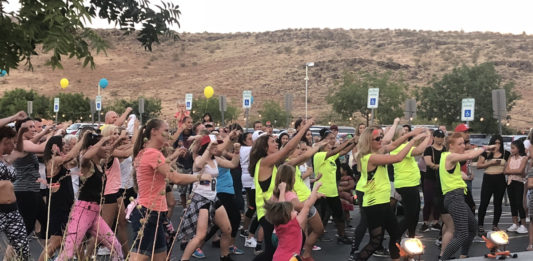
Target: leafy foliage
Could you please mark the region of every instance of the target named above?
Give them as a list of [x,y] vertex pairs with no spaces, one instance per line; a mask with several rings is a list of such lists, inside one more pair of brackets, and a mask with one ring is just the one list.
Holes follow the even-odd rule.
[[334,110],[346,119],[351,117],[358,112],[368,120],[370,111],[367,107],[368,88],[379,88],[379,106],[375,111],[375,116],[381,123],[392,123],[395,117],[402,117],[403,113],[403,109],[402,105],[406,98],[405,92],[407,88],[407,84],[400,80],[396,81],[391,80],[388,73],[381,74],[375,73],[371,74],[355,73],[348,72],[344,74],[342,82],[338,83],[335,91],[331,93],[326,97],[326,101],[331,104]]
[[[57,96],[60,100],[60,108],[58,114],[58,121],[72,121],[74,122],[78,120],[83,121],[90,121],[90,102],[89,98],[85,97],[80,93],[61,93]],[[53,113],[53,98],[49,98],[51,99],[51,106],[47,109]]]
[[270,121],[273,126],[279,126],[283,127],[287,126],[290,120],[289,117],[291,116],[289,112],[285,111],[280,105],[280,104],[275,101],[269,100],[264,103],[262,109],[258,111],[261,115],[261,119],[262,119],[264,125],[266,121]]
[[45,96],[40,95],[33,90],[27,91],[23,89],[17,89],[13,90],[4,92],[4,95],[0,99],[0,117],[6,117],[12,115],[21,110],[26,111],[27,109],[27,101],[33,101],[33,117],[50,118],[52,114],[53,110],[53,101],[49,98]]
[[[437,117],[440,122],[450,126],[460,122],[461,104],[463,98],[475,98],[475,121],[470,124],[476,132],[487,133],[496,133],[498,127],[497,120],[493,118],[492,101],[492,90],[502,88],[506,90],[507,107],[507,111],[511,110],[519,96],[514,90],[514,83],[509,83],[503,84],[500,76],[496,71],[492,63],[485,63],[471,67],[465,65],[454,68],[452,72],[443,76],[441,80],[435,81],[432,85],[420,89],[416,94],[418,98],[421,102],[418,111],[421,116],[427,119]],[[485,119],[480,122],[480,118]]]
[[[212,117],[213,121],[216,123],[221,123],[221,114],[219,110],[219,99],[215,98],[205,99],[207,98],[199,97],[201,98],[194,99],[192,107],[191,116],[194,122],[200,121],[205,113],[209,113]],[[224,114],[224,118],[226,123],[237,119],[239,113],[237,108],[227,103],[227,110]]]
[[88,1],[78,0],[38,0],[26,1],[20,0],[21,8],[16,12],[6,13],[2,7],[6,0],[0,0],[0,33],[2,37],[0,41],[0,68],[9,71],[10,68],[17,68],[21,62],[25,62],[32,69],[31,57],[37,54],[36,48],[40,45],[45,53],[52,53],[46,64],[54,68],[62,68],[61,61],[62,57],[75,58],[83,61],[84,66],[90,65],[93,69],[95,65],[92,51],[105,52],[110,45],[90,28],[85,27],[85,23],[90,23],[93,18],[102,18],[114,23],[127,33],[135,32],[135,25],[142,25],[142,29],[138,33],[137,38],[145,49],[151,51],[153,43],[159,43],[159,36],[165,35],[174,39],[178,39],[177,33],[169,29],[171,25],[179,25],[178,19],[180,14],[178,6],[163,1],[152,10],[149,0],[92,0]]

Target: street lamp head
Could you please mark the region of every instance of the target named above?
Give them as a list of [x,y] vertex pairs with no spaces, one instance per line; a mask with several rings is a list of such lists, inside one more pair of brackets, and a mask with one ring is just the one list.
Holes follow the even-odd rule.
[[309,67],[313,67],[314,66],[314,62],[309,62],[305,64],[307,65],[305,66]]

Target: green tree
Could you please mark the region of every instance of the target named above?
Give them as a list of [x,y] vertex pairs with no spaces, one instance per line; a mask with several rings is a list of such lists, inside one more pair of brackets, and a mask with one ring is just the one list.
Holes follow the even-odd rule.
[[[451,127],[460,121],[462,98],[475,98],[475,121],[470,123],[473,128],[476,132],[487,133],[496,133],[498,129],[497,120],[493,119],[492,100],[492,90],[502,88],[506,90],[507,107],[507,111],[511,110],[519,96],[514,90],[514,83],[511,82],[503,84],[501,77],[496,71],[492,63],[485,63],[471,67],[464,65],[453,69],[452,72],[445,75],[439,80],[433,82],[431,86],[427,86],[420,89],[416,92],[420,104],[418,112],[421,117],[428,119],[438,118],[438,122]],[[480,121],[481,117],[485,120]]]
[[[92,119],[89,117],[90,113],[90,100],[81,93],[61,93],[57,96],[60,100],[60,106],[58,114],[58,121],[72,121],[74,122],[78,120],[83,121],[89,121]],[[51,105],[50,110],[53,111],[53,101]]]
[[53,103],[48,97],[40,95],[33,90],[27,91],[23,89],[15,89],[13,90],[4,92],[4,95],[0,99],[0,117],[6,117],[12,115],[17,112],[22,110],[27,112],[27,101],[33,101],[33,112],[32,117],[50,118],[52,116],[53,108]]
[[280,104],[274,101],[270,100],[264,103],[262,109],[258,111],[261,115],[261,118],[264,125],[269,120],[273,126],[284,127],[288,125],[290,121],[289,117],[292,115],[283,109]]
[[327,102],[332,105],[333,110],[340,114],[344,118],[348,119],[358,112],[368,121],[370,111],[367,107],[368,88],[379,88],[379,106],[375,111],[375,116],[381,123],[392,123],[395,117],[403,117],[403,109],[402,104],[405,102],[406,96],[405,92],[408,85],[401,80],[393,81],[389,73],[377,74],[379,73],[356,73],[348,72],[344,74],[342,82],[337,83],[335,92],[330,92],[326,98]]
[[[136,32],[137,38],[145,49],[152,50],[153,43],[159,43],[159,37],[164,34],[177,40],[178,34],[169,28],[174,25],[180,26],[178,20],[180,13],[178,6],[170,2],[164,1],[154,7],[149,0],[93,0],[89,1],[77,0],[42,0],[20,1],[20,9],[14,12],[7,13],[2,5],[14,1],[0,0],[0,68],[4,69],[17,68],[21,62],[25,62],[32,69],[31,57],[37,54],[36,48],[42,49],[44,53],[52,52],[47,62],[53,68],[62,68],[61,63],[62,57],[83,59],[83,66],[89,65],[94,68],[94,60],[91,51],[104,52],[109,47],[107,42],[91,29],[86,27],[85,24],[96,18],[106,19],[110,23],[115,23],[126,33]],[[142,27],[141,31],[135,31],[136,26]]]
[[[119,114],[123,113],[127,107],[131,107],[133,109],[132,113],[140,117],[139,108],[139,100],[137,99],[131,100],[121,99],[119,100],[115,100],[111,106],[103,106],[104,112],[104,116],[107,111],[114,111]],[[156,98],[146,98],[142,96],[138,98],[144,98],[145,102],[144,103],[144,112],[142,115],[143,124],[147,122],[149,119],[156,118],[160,115],[162,107],[161,104],[161,100]],[[105,119],[101,118],[102,122]]]
[[[201,121],[204,114],[208,113],[212,116],[214,123],[221,123],[221,114],[219,110],[219,99],[215,98],[205,99],[207,98],[199,97],[201,98],[194,99],[192,107],[191,116],[194,122]],[[227,110],[224,114],[224,118],[226,123],[237,119],[239,113],[237,107],[231,105],[227,102]]]

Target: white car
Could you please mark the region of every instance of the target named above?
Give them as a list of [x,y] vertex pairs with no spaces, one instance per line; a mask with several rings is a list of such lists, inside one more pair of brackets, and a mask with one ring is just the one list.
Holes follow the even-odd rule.
[[76,135],[79,130],[86,126],[92,126],[93,128],[97,128],[98,126],[98,124],[88,123],[73,123],[75,124],[71,124],[66,130],[66,133]]

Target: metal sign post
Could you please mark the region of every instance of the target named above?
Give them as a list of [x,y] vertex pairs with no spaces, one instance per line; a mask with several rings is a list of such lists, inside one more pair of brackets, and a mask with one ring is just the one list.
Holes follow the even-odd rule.
[[249,114],[249,110],[247,107],[245,110],[245,132],[249,131],[248,130],[248,125],[249,119],[248,121],[249,116],[248,118]]
[[91,114],[92,124],[94,124],[95,120],[94,114],[96,111],[96,107],[95,102],[94,100],[90,100],[90,110]]
[[54,109],[53,107],[55,114],[55,121],[57,125],[58,122],[58,117],[59,105],[60,99],[58,98],[54,98]]
[[374,117],[374,109],[378,108],[379,98],[379,88],[369,88],[368,91],[368,97],[367,104],[367,108],[371,109],[371,118],[370,125],[373,125]]
[[139,111],[140,120],[141,124],[143,121],[143,115],[145,111],[145,102],[144,98],[139,98],[138,113]]
[[[287,113],[287,119],[288,127],[290,127],[291,120],[291,116],[293,101],[293,95],[289,93],[290,94],[285,94],[285,109]],[[307,115],[306,116],[307,118]]]
[[417,109],[416,100],[414,99],[408,99],[406,100],[405,109],[405,117],[407,118],[409,126],[410,125],[411,125],[412,120],[416,117],[416,113]]
[[226,97],[222,95],[220,95],[219,98],[219,110],[221,113],[221,120],[222,126],[225,126],[224,113],[227,109]]
[[27,113],[30,118],[31,116],[31,115],[33,112],[33,101],[27,101]]
[[493,117],[498,120],[499,128],[499,134],[502,135],[502,118],[506,117],[507,113],[506,108],[506,97],[505,90],[503,89],[495,89],[497,90],[492,90],[492,97]]

